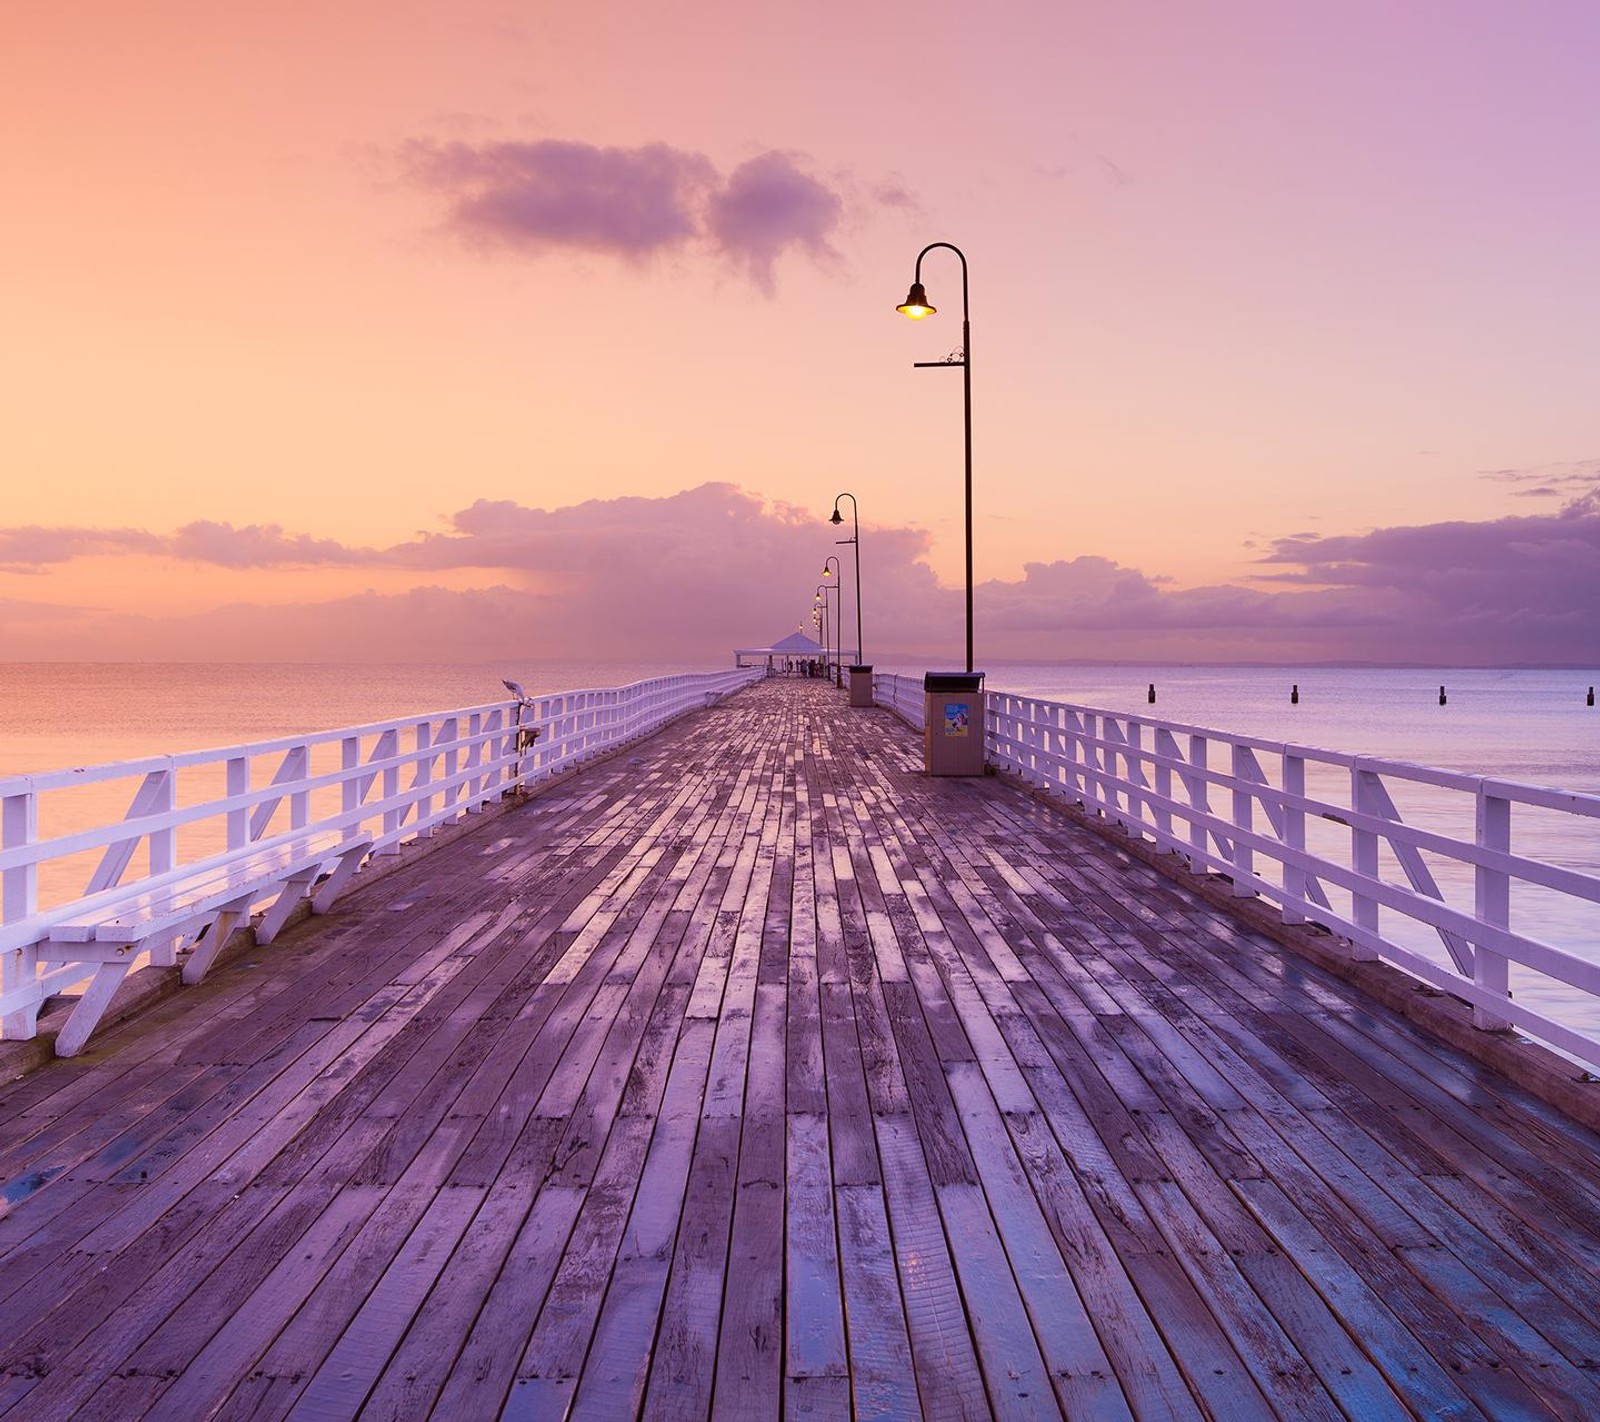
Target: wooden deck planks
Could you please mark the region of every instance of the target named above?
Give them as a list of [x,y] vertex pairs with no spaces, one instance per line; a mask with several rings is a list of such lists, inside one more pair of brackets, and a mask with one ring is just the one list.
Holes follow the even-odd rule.
[[0,1418],[913,1417],[1560,1418],[1600,1414],[1600,1141],[1005,783],[922,777],[919,744],[883,711],[850,711],[822,684],[766,683],[568,780],[207,979],[104,1035],[94,1053],[0,1087]]

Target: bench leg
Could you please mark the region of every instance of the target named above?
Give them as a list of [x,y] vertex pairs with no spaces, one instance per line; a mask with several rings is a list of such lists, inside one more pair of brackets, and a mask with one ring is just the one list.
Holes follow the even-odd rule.
[[[25,946],[0,954],[0,993],[14,1001],[17,993],[33,987],[37,993],[38,962],[36,946]],[[0,1031],[6,1039],[31,1039],[36,1035],[37,1019],[43,1000],[42,996],[34,996],[31,1001],[25,999],[22,1005],[0,1016]]]
[[287,880],[271,906],[256,926],[256,942],[261,945],[271,942],[277,935],[293,910],[308,893],[316,871],[312,869]]
[[37,1019],[42,1003],[36,1002],[0,1018],[0,1034],[7,1040],[24,1040],[31,1039],[37,1035]]
[[145,944],[145,949],[148,953],[150,965],[160,967],[171,967],[176,965],[180,937],[174,934],[158,940],[151,940]]
[[313,898],[313,913],[325,913],[344,888],[364,860],[369,848],[364,845],[344,853],[329,878],[317,889]]
[[55,1050],[57,1057],[69,1057],[77,1055],[107,1008],[128,971],[129,963],[125,960],[100,965],[56,1039]]
[[248,913],[250,899],[246,898],[225,905],[218,912],[204,935],[192,950],[183,966],[181,976],[184,985],[195,985],[201,982],[228,939]]

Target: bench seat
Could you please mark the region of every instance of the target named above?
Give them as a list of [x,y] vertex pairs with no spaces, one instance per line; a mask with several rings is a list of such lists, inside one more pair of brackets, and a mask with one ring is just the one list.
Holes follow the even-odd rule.
[[374,844],[370,832],[348,838],[338,830],[309,833],[290,832],[128,885],[122,895],[102,893],[84,903],[85,914],[53,925],[37,947],[40,961],[97,963],[95,974],[57,1036],[56,1055],[71,1056],[81,1050],[137,956],[149,950],[153,962],[170,966],[176,961],[175,941],[186,938],[196,939],[183,958],[182,979],[186,985],[201,982],[234,929],[247,923],[255,903],[274,895],[254,931],[258,944],[272,941],[299,903],[309,900],[312,913],[324,912],[338,896]]

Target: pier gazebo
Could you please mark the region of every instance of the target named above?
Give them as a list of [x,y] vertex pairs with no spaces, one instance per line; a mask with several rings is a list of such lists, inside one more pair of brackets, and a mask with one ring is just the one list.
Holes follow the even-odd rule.
[[755,666],[764,664],[769,672],[775,670],[775,663],[785,659],[804,660],[821,659],[825,651],[819,642],[799,630],[767,646],[754,648],[735,648],[735,667]]

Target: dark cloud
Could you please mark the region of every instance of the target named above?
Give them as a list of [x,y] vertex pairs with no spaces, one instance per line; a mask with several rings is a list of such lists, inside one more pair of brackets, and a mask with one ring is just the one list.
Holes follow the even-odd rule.
[[1345,591],[1386,612],[1422,654],[1428,648],[1436,658],[1502,661],[1600,661],[1600,627],[1591,610],[1600,606],[1600,503],[1594,493],[1575,499],[1554,515],[1506,518],[1480,523],[1457,522],[1379,529],[1358,536],[1330,537],[1303,535],[1278,541],[1262,562],[1285,568],[1270,581]]
[[492,245],[530,252],[564,248],[643,259],[683,243],[699,231],[699,212],[718,175],[707,158],[658,143],[630,149],[548,140],[530,143],[415,145],[408,152],[412,174],[450,200],[450,225],[460,235]]
[[788,248],[800,248],[816,259],[836,259],[827,239],[843,215],[843,200],[823,183],[799,170],[787,155],[770,151],[741,165],[732,172],[725,187],[711,195],[707,217],[707,229],[724,254],[765,292],[773,291],[773,264]]
[[[846,215],[842,192],[803,170],[793,156],[772,150],[748,159],[724,178],[707,156],[657,143],[634,148],[602,147],[565,140],[478,144],[417,142],[404,149],[403,164],[412,181],[442,196],[448,204],[447,225],[458,236],[477,245],[535,255],[562,250],[596,253],[640,262],[696,243],[706,246],[770,294],[777,260],[794,249],[821,261],[837,257],[829,241]],[[912,199],[896,184],[874,200],[901,207]]]
[[1297,631],[1381,624],[1389,619],[1376,609],[1358,607],[1350,598],[1310,592],[1288,595],[1234,586],[1167,589],[1165,581],[1103,558],[1087,556],[1075,560],[1027,564],[1021,582],[989,582],[981,587],[986,623],[993,631],[1114,631],[1137,635],[1154,631],[1203,630],[1213,632],[1254,630]]

